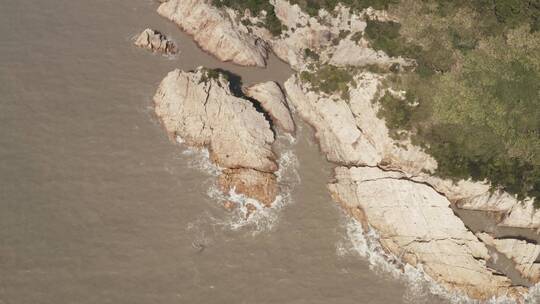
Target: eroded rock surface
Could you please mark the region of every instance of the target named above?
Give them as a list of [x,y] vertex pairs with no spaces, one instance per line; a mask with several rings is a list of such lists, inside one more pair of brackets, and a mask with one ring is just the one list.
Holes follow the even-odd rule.
[[486,233],[479,233],[478,236],[483,242],[495,248],[499,252],[503,254],[516,263],[516,269],[526,278],[534,283],[538,283],[540,280],[540,263],[535,263],[540,253],[540,245],[521,240],[509,238],[501,239],[496,239]]
[[494,296],[517,295],[525,289],[513,286],[508,278],[496,275],[486,266],[486,261],[489,257],[486,246],[475,237],[454,214],[447,199],[428,185],[409,181],[404,174],[397,172],[387,172],[378,168],[362,167],[337,167],[335,171],[335,181],[329,184],[329,188],[335,200],[339,202],[348,209],[357,210],[351,213],[359,220],[370,225],[379,233],[382,247],[387,251],[413,266],[421,264],[425,272],[444,286],[456,291],[462,291],[477,299],[487,299]]
[[152,29],[146,28],[137,38],[134,44],[139,47],[148,49],[154,52],[159,52],[165,54],[173,54],[177,53],[177,48],[175,44],[164,35],[158,31]]
[[[354,78],[358,86],[349,88],[350,100],[345,100],[338,95],[328,95],[312,90],[296,76],[291,77],[285,84],[288,100],[302,118],[313,126],[322,150],[330,161],[350,168],[343,167],[336,169],[336,182],[330,185],[330,189],[336,199],[349,209],[354,217],[375,228],[381,233],[381,245],[410,265],[421,263],[428,274],[435,280],[455,290],[462,290],[474,298],[484,299],[505,294],[518,298],[524,289],[510,287],[511,283],[508,278],[495,275],[485,265],[486,247],[467,230],[463,223],[450,209],[450,203],[459,204],[476,203],[482,206],[490,205],[501,210],[525,210],[514,197],[504,193],[490,191],[488,184],[469,181],[454,182],[435,177],[428,173],[437,167],[435,160],[418,147],[414,146],[407,140],[397,141],[391,137],[384,121],[377,116],[378,105],[376,101],[380,93],[380,82],[383,77],[370,73],[363,73]],[[524,212],[519,217],[520,221],[533,225],[534,219],[530,213]],[[413,224],[397,219],[398,215],[405,219],[414,219]],[[450,267],[446,269],[439,261]],[[512,217],[511,212],[506,220]]]
[[199,68],[196,72],[183,72],[179,70],[172,71],[163,79],[154,98],[156,113],[172,138],[179,137],[189,145],[208,147],[212,161],[222,168],[229,169],[222,172],[222,188],[227,190],[236,186],[245,194],[268,204],[274,200],[276,193],[276,183],[274,173],[278,168],[272,148],[274,136],[269,123],[265,118],[263,114],[258,112],[250,101],[233,95],[230,90],[228,81],[221,75],[212,79],[204,69]]
[[220,176],[218,183],[221,189],[224,193],[228,193],[232,189],[234,189],[236,193],[255,199],[260,202],[266,207],[270,207],[278,193],[278,189],[275,175],[271,173],[258,171],[257,170],[241,168],[243,169],[225,169]]
[[329,96],[312,91],[295,76],[286,81],[285,86],[288,99],[302,118],[315,128],[316,136],[320,143],[322,150],[330,161],[345,165],[372,166],[383,164],[394,167],[398,167],[412,173],[418,173],[423,169],[433,169],[436,165],[435,161],[420,149],[405,141],[399,144],[407,148],[400,148],[389,135],[385,122],[377,117],[377,105],[372,102],[378,91],[381,78],[373,73],[363,73],[357,77],[358,88],[351,88],[350,95],[350,100],[344,100],[337,95]]
[[159,6],[158,13],[163,16],[174,22],[183,30],[192,36],[202,49],[214,55],[219,59],[223,61],[231,61],[240,65],[264,67],[266,65],[267,51],[262,40],[255,37],[248,32],[246,27],[240,24],[235,12],[231,10],[225,10],[219,9],[211,5],[208,0],[168,0]]
[[250,97],[259,101],[261,106],[271,117],[275,125],[276,125],[284,131],[290,133],[294,133],[295,127],[292,117],[289,110],[286,98],[278,84],[272,81],[254,85],[245,89],[245,94]]
[[388,67],[394,63],[405,66],[411,65],[411,61],[400,58],[393,58],[380,51],[375,51],[369,47],[369,42],[362,36],[367,25],[366,21],[368,18],[373,19],[389,20],[390,18],[385,12],[367,9],[359,13],[355,13],[345,6],[338,5],[334,11],[320,10],[318,17],[312,17],[302,11],[298,5],[293,5],[287,0],[272,0],[277,16],[286,27],[287,31],[269,42],[276,55],[296,69],[301,70],[306,68],[310,60],[305,55],[305,50],[308,49],[318,54],[320,62],[341,65],[363,66],[375,64]]

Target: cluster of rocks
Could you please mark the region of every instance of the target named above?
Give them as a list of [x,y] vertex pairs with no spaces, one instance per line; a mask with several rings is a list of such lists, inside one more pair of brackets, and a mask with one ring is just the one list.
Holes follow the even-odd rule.
[[[284,85],[286,95],[277,84],[271,82],[244,88],[243,96],[236,96],[231,92],[228,81],[223,77],[211,78],[203,68],[192,72],[172,71],[162,82],[155,96],[156,112],[172,138],[181,137],[188,145],[208,147],[212,160],[223,169],[219,181],[222,191],[234,190],[270,206],[279,191],[275,174],[278,168],[272,146],[275,140],[272,125],[285,132],[294,133],[295,125],[289,110],[289,104],[299,116],[313,127],[321,149],[328,159],[337,165],[328,187],[334,199],[367,228],[378,230],[383,249],[408,264],[422,267],[431,278],[451,290],[465,293],[475,299],[509,296],[520,300],[527,288],[514,285],[509,278],[488,266],[490,246],[514,262],[517,271],[533,283],[540,282],[540,264],[536,263],[540,246],[530,241],[511,238],[498,239],[486,233],[473,234],[453,211],[451,206],[499,213],[498,226],[540,229],[540,212],[534,209],[532,200],[520,202],[508,193],[498,191],[492,192],[486,183],[467,181],[454,182],[430,175],[438,166],[434,159],[409,141],[392,139],[384,121],[377,116],[378,108],[377,100],[386,92],[381,90],[384,76],[368,72],[355,75],[356,86],[350,86],[348,101],[337,95],[314,92],[294,74]],[[279,37],[274,37],[257,22],[242,22],[245,18],[256,19],[261,17],[224,8],[216,8],[207,0],[166,0],[159,6],[158,13],[177,24],[194,38],[201,47],[221,60],[248,66],[265,66],[269,51],[273,52],[299,72],[307,70],[313,59],[305,56],[305,49],[314,50],[320,57],[318,63],[342,66],[363,66],[375,64],[383,66],[414,64],[404,58],[391,58],[380,51],[373,50],[362,36],[367,19],[392,20],[385,12],[368,9],[361,14],[354,14],[347,7],[339,6],[332,13],[321,10],[318,17],[311,17],[285,0],[271,0],[277,16],[287,29]]]
[[154,52],[157,52],[165,54],[176,54],[178,51],[176,45],[164,35],[158,31],[151,29],[147,28],[140,34],[139,34],[134,43],[137,47],[145,48]]
[[251,100],[242,96],[235,96],[231,90],[229,81],[221,73],[210,75],[208,70],[200,68],[192,72],[174,70],[163,79],[154,97],[155,111],[171,138],[180,139],[188,145],[208,148],[211,160],[222,169],[219,181],[220,189],[226,193],[233,190],[237,193],[257,200],[266,206],[270,206],[275,200],[278,190],[275,173],[278,169],[275,154],[272,149],[275,138],[271,125],[273,123],[287,127],[287,131],[293,131],[288,124],[292,123],[284,95],[278,85],[272,82],[260,84],[246,89],[247,92],[252,92],[272,117],[276,117],[272,122],[268,121],[263,113],[259,112]]

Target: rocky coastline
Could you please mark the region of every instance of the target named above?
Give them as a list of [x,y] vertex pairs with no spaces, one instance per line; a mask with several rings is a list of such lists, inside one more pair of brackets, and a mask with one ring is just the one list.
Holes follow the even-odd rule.
[[[368,19],[389,20],[393,18],[383,11],[368,9],[361,14],[355,14],[341,4],[334,12],[319,11],[319,17],[311,17],[286,0],[271,0],[277,16],[286,30],[276,37],[255,21],[265,17],[213,6],[208,0],[162,0],[157,12],[176,24],[196,41],[202,49],[222,60],[245,66],[264,67],[271,51],[297,71],[282,87],[271,81],[240,89],[241,93],[232,90],[226,74],[202,68],[190,72],[177,70],[170,72],[162,81],[154,97],[155,110],[170,137],[187,145],[208,148],[211,160],[222,169],[218,182],[223,192],[235,192],[257,200],[267,207],[271,206],[279,192],[276,177],[278,155],[274,152],[275,132],[296,133],[292,112],[313,127],[322,152],[331,163],[335,164],[334,177],[327,185],[334,200],[367,229],[375,229],[379,235],[382,248],[405,264],[422,268],[428,276],[447,289],[481,301],[508,296],[520,303],[527,296],[528,286],[518,286],[506,275],[488,265],[492,250],[512,260],[517,271],[533,285],[540,282],[540,264],[536,261],[540,252],[540,247],[535,241],[515,238],[497,238],[486,231],[474,234],[452,208],[487,211],[497,214],[497,225],[540,231],[540,212],[534,208],[532,199],[520,200],[502,191],[491,191],[489,184],[467,180],[456,182],[433,176],[438,163],[421,148],[406,140],[392,138],[384,120],[377,115],[379,99],[386,94],[399,94],[383,87],[386,73],[368,70],[370,66],[407,68],[415,63],[402,57],[394,58],[372,49],[362,35]],[[302,72],[311,72],[318,63],[355,68],[354,80],[345,90],[348,97],[322,92],[301,78]],[[307,49],[318,55],[317,59],[305,54]]]

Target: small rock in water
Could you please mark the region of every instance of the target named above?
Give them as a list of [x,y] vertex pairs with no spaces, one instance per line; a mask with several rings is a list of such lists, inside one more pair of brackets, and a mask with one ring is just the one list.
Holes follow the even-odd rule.
[[234,210],[237,206],[237,204],[231,201],[228,200],[223,203],[223,207],[228,211],[230,211]]
[[154,52],[158,52],[166,54],[173,54],[177,53],[177,48],[175,44],[171,41],[164,35],[158,31],[151,29],[147,28],[139,35],[134,44],[139,47],[148,49]]

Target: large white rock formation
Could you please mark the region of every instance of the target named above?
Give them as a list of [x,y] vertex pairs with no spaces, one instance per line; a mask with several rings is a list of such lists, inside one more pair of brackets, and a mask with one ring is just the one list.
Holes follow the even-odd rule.
[[158,9],[158,13],[163,16],[174,22],[183,30],[192,36],[201,48],[216,56],[219,59],[223,61],[231,61],[240,65],[264,67],[266,65],[267,51],[263,41],[250,34],[245,26],[239,24],[234,11],[219,9],[211,5],[208,0],[168,0],[160,5]]
[[328,185],[334,199],[339,202],[359,220],[375,229],[380,236],[380,242],[385,251],[394,255],[410,265],[417,266],[421,264],[426,273],[445,287],[455,291],[464,292],[475,299],[488,299],[495,296],[515,296],[524,290],[519,287],[512,287],[512,283],[508,278],[494,274],[486,265],[486,261],[489,257],[487,247],[474,236],[454,214],[447,199],[428,185],[409,181],[401,172],[387,172],[378,168],[366,167],[337,167],[335,171],[335,181]]
[[[208,147],[211,159],[218,165],[229,170],[223,170],[220,180],[222,188],[226,190],[235,187],[238,192],[259,200],[268,205],[274,200],[276,183],[274,173],[278,168],[271,145],[274,141],[274,136],[269,123],[265,118],[263,114],[258,112],[250,101],[233,95],[229,87],[229,83],[222,74],[210,74],[205,70],[201,68],[194,72],[183,72],[179,70],[172,71],[163,79],[154,98],[156,113],[171,137],[175,138],[179,137],[189,145]],[[245,188],[241,185],[251,185]]]

